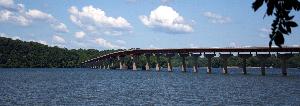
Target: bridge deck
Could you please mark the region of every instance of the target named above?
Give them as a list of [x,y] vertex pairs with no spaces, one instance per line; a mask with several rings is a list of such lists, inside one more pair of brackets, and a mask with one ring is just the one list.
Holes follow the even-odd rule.
[[225,52],[235,52],[239,53],[244,52],[248,52],[252,53],[263,52],[300,52],[300,48],[298,47],[277,48],[271,48],[271,49],[267,47],[254,47],[250,48],[180,48],[162,49],[142,49],[128,50],[111,53],[104,55],[88,60],[82,63],[86,63],[89,62],[103,59],[112,58],[119,56],[130,55],[137,55],[149,53],[163,53],[161,54],[170,53],[206,53]]

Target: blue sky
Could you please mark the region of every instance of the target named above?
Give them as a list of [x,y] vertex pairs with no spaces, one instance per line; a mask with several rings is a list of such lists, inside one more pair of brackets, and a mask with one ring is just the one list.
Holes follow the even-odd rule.
[[[131,48],[184,48],[207,47],[237,47],[260,46],[267,46],[269,40],[268,35],[270,26],[274,17],[267,17],[263,18],[265,11],[265,5],[255,13],[251,7],[253,0],[160,0],[113,0],[109,2],[106,0],[0,0],[0,36],[8,37],[21,40],[38,42],[52,46],[66,47],[71,49],[86,48],[90,48],[102,50],[105,49]],[[287,46],[300,46],[300,32],[299,27],[293,29],[293,33],[285,39]],[[298,13],[293,13],[296,14],[295,21],[300,22]]]

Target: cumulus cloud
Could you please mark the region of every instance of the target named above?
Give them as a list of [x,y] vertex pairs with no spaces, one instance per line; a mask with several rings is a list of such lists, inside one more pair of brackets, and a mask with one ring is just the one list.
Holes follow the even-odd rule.
[[0,5],[1,7],[5,7],[8,8],[13,6],[14,5],[14,1],[12,0],[0,0]]
[[64,38],[58,35],[53,35],[53,37],[52,38],[55,43],[65,43],[66,42]]
[[22,4],[15,4],[13,0],[0,0],[0,10],[1,8],[13,11],[22,11],[24,9],[24,5]]
[[218,24],[223,24],[231,22],[231,18],[230,17],[226,17],[218,14],[217,13],[209,12],[204,12],[203,15],[208,18],[211,23]]
[[125,48],[114,44],[113,44],[110,42],[102,38],[97,38],[96,40],[95,38],[95,43],[105,48],[112,49],[116,49]]
[[21,15],[19,15],[10,11],[6,10],[1,10],[0,13],[0,22],[7,22],[17,24],[23,26],[28,26],[31,22],[31,20],[30,20],[25,17]]
[[36,41],[42,44],[47,45],[47,42],[43,40],[40,40]]
[[68,28],[67,27],[64,23],[53,23],[55,24],[51,24],[51,26],[56,32],[60,32],[64,33],[69,32]]
[[86,35],[85,32],[81,31],[79,32],[75,32],[75,37],[78,38],[82,38]]
[[4,9],[0,11],[0,22],[4,22],[13,23],[17,25],[23,26],[27,26],[36,21],[44,21],[48,23],[55,31],[60,32],[68,32],[68,29],[66,25],[60,22],[50,14],[44,12],[40,10],[34,9],[30,9],[26,10],[24,5],[22,4],[15,4],[13,0],[0,0],[0,8],[2,8]]
[[192,26],[186,23],[183,17],[172,8],[167,6],[163,6],[163,5],[151,11],[150,15],[148,16],[144,16],[146,15],[139,16],[139,18],[145,26],[146,26],[155,30],[163,31],[169,33],[188,33],[193,32],[193,30]]
[[111,17],[106,15],[105,11],[104,11],[99,8],[94,8],[94,7],[90,5],[91,6],[84,6],[80,11],[77,7],[73,6],[69,8],[70,18],[71,21],[78,26],[84,30],[91,32],[104,34],[115,35],[120,35],[124,33],[125,32],[130,32],[132,28],[131,24],[125,19],[122,17],[115,17],[117,18]]
[[48,14],[36,9],[30,9],[24,14],[26,14],[28,18],[32,19],[45,20],[50,20],[48,21],[53,20],[54,20],[54,17],[50,14]]

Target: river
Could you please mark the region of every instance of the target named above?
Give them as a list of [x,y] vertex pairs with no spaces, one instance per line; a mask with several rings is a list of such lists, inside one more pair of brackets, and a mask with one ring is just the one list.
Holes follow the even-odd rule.
[[227,76],[222,74],[220,68],[214,68],[212,74],[205,74],[205,68],[201,68],[199,73],[185,72],[181,72],[177,69],[172,72],[166,72],[166,69],[159,72],[153,70],[149,71],[112,70],[64,68],[60,69],[54,68],[11,68],[9,69],[0,69],[0,105],[68,105],[72,106],[81,105],[300,105],[300,69],[289,69],[287,77],[281,76],[281,70],[271,68],[266,70],[266,76],[261,76],[259,69],[254,68],[248,69],[248,75],[241,74],[241,70],[237,68],[230,68]]

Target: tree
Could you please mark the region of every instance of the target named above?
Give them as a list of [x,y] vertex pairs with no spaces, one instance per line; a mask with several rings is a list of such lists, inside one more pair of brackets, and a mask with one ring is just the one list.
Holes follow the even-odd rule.
[[[283,43],[284,45],[284,36],[282,35],[288,35],[292,32],[291,29],[292,27],[296,27],[298,26],[296,22],[293,21],[294,16],[292,16],[290,15],[291,11],[299,11],[300,9],[300,2],[297,0],[255,0],[252,5],[252,7],[256,12],[265,2],[267,6],[266,14],[264,16],[269,15],[267,16],[275,15],[275,18],[271,26],[272,26],[271,31],[272,29],[272,33],[268,36],[270,37],[269,46],[271,48],[273,40],[275,42],[275,46],[276,44],[280,49],[282,46]],[[272,11],[276,10],[275,11],[275,12]]]

